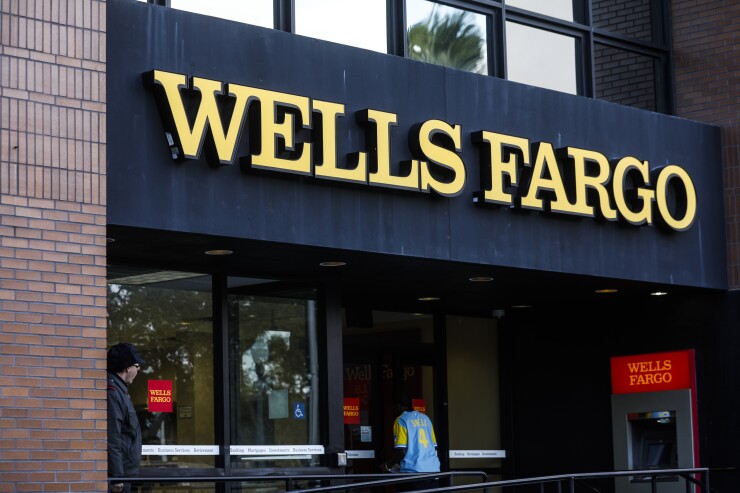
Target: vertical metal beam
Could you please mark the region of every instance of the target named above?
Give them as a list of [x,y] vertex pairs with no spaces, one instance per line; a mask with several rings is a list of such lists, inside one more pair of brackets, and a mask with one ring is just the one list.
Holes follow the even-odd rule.
[[[331,459],[339,452],[344,452],[343,387],[342,309],[341,298],[341,288],[338,280],[328,279],[321,288],[319,295],[319,321],[318,334],[321,363],[319,372],[322,388],[320,388],[322,417],[323,440],[326,454],[324,458],[328,460],[327,467],[332,465]],[[335,472],[342,472],[344,468],[338,468]]]
[[294,0],[273,0],[274,29],[292,33],[295,33],[295,5]]
[[388,53],[399,56],[407,57],[406,28],[405,0],[387,0],[386,5],[387,12],[386,17],[388,48]]
[[[223,468],[224,474],[228,476],[231,472],[230,448],[231,442],[231,411],[229,385],[229,361],[227,295],[227,276],[223,274],[214,274],[212,278],[213,339],[214,377],[214,434],[216,442],[222,448],[222,453],[216,456],[216,468]],[[230,487],[228,483],[220,485],[219,491],[229,491]]]
[[441,471],[449,471],[449,432],[447,370],[447,344],[446,317],[444,313],[435,313],[433,317],[434,343],[434,361],[433,370],[435,401],[436,406],[435,413],[436,418],[435,429],[438,440],[438,454],[441,464]]

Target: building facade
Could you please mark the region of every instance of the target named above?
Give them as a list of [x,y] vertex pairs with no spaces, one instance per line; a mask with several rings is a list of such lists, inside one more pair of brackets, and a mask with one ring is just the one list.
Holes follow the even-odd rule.
[[[573,2],[570,18],[521,2],[447,2],[440,6],[438,22],[448,8],[481,21],[483,58],[455,69],[431,56],[410,22],[413,2],[381,2],[385,29],[378,49],[317,40],[305,20],[306,2],[270,2],[266,28],[139,1],[5,1],[1,2],[0,123],[0,362],[0,491],[107,491],[105,350],[120,340],[135,343],[149,363],[130,390],[145,430],[144,474],[253,476],[277,469],[284,473],[375,472],[390,448],[391,395],[405,389],[434,420],[440,440],[440,457],[446,470],[483,469],[494,479],[617,469],[610,364],[611,358],[689,351],[694,365],[692,464],[715,468],[711,487],[724,493],[740,482],[735,412],[740,310],[738,63],[737,2]],[[558,47],[554,68],[515,50],[517,36]],[[350,452],[348,466],[337,467],[338,453]],[[251,483],[234,480],[229,489],[247,489]],[[602,492],[620,487],[599,483]]]

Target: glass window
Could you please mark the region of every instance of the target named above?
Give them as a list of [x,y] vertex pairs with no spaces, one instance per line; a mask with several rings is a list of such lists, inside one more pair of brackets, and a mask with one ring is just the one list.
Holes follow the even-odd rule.
[[295,0],[295,30],[297,34],[367,49],[387,54],[386,0]]
[[534,28],[507,21],[506,26],[507,54],[507,71],[509,80],[577,95],[576,40],[571,37]]
[[594,64],[596,97],[605,100],[638,108],[655,111],[656,107],[655,78],[655,69],[656,61],[650,57],[597,43],[594,46]]
[[[550,0],[546,1],[538,0],[507,0],[505,5],[524,9],[541,14],[569,21],[574,21],[573,10],[573,0]],[[624,0],[614,0],[615,2]]]
[[486,16],[469,11],[453,8],[425,0],[406,0],[408,56],[412,59],[482,74],[488,74]]
[[653,40],[651,17],[651,0],[592,0],[592,15],[594,27],[603,29],[637,39],[648,41]]
[[273,0],[253,0],[236,2],[232,0],[171,0],[171,7],[177,9],[250,24],[270,28],[274,27],[273,12]]
[[[214,436],[214,375],[211,282],[210,276],[181,272],[121,268],[110,266],[108,276],[108,347],[121,341],[134,344],[146,362],[129,389],[142,428],[144,452],[141,467],[159,466],[184,467],[214,467],[215,457],[219,452]],[[168,396],[172,398],[154,400],[151,396]]]
[[229,278],[230,292],[228,296],[228,316],[230,345],[232,420],[232,460],[236,467],[292,467],[318,465],[320,455],[306,446],[320,444],[318,433],[319,415],[316,332],[316,308],[313,291],[295,292],[282,296],[272,291],[269,296],[255,295],[255,285],[246,279]]
[[[449,316],[446,321],[447,327],[447,372],[450,463],[451,468],[478,469],[500,467],[503,450],[501,432],[501,406],[499,385],[498,336],[497,324],[493,319],[489,319]],[[472,457],[465,452],[478,451],[477,457]]]

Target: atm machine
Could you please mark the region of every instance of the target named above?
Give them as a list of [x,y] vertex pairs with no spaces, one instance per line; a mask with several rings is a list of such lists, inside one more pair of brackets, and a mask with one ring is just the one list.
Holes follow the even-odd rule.
[[[612,391],[612,417],[614,464],[615,470],[643,470],[697,467],[698,459],[695,362],[693,350],[613,357],[611,361]],[[616,478],[615,493],[650,493],[652,488],[650,476],[636,475]],[[696,491],[693,485],[687,490],[685,479],[667,474],[658,478],[657,492],[662,493],[683,493]]]

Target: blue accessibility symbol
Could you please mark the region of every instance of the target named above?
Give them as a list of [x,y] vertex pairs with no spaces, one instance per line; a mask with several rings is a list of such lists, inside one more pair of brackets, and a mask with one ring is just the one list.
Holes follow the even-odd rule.
[[293,415],[294,419],[305,419],[305,403],[295,403],[293,407]]

